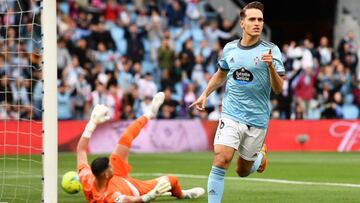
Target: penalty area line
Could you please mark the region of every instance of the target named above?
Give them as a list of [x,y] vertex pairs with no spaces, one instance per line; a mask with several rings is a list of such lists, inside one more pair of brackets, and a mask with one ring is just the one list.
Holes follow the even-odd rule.
[[[249,178],[229,177],[225,177],[225,180],[229,180],[257,182],[263,182],[276,183],[283,184],[302,185],[323,186],[347,187],[354,188],[360,188],[360,184],[342,183],[321,182],[303,181],[297,181],[281,179],[276,179],[256,178]],[[131,176],[157,176],[172,175],[183,178],[202,179],[208,179],[208,176],[202,175],[182,174],[176,174],[156,173],[131,173]]]

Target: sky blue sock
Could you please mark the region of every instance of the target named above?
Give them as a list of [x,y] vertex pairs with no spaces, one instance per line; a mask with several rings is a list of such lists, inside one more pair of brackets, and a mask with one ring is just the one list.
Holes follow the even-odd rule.
[[250,173],[252,173],[258,170],[258,169],[261,164],[262,158],[263,158],[263,154],[261,152],[259,153],[257,158],[253,164],[252,168],[251,169]]
[[212,166],[212,168],[208,178],[208,203],[221,203],[221,201],[224,189],[224,181],[225,169],[220,168],[215,166]]

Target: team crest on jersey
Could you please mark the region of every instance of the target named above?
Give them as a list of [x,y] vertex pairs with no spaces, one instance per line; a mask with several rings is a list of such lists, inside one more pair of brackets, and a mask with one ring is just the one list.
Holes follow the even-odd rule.
[[241,68],[234,71],[233,76],[234,80],[239,84],[248,84],[252,82],[253,80],[253,74],[245,68],[243,67],[241,67]]
[[260,60],[258,56],[253,59],[254,61],[255,66],[257,66],[259,62],[259,60]]

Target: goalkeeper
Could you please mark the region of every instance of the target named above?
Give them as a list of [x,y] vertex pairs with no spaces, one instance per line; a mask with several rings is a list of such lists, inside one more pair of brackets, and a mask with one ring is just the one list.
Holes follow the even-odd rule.
[[128,162],[128,156],[132,141],[136,138],[140,131],[145,126],[149,119],[155,118],[160,106],[164,100],[164,93],[160,92],[155,95],[151,105],[151,110],[130,124],[123,134],[120,138],[117,145],[109,158],[105,157],[96,158],[91,164],[91,168],[88,164],[87,155],[87,149],[90,138],[97,125],[109,120],[108,111],[108,107],[101,105],[96,105],[92,112],[91,117],[79,141],[77,148],[77,169],[80,181],[82,185],[82,189],[87,201],[101,203],[105,202],[118,203],[149,202],[156,199],[158,197],[170,192],[172,196],[182,199],[188,199],[197,198],[204,194],[204,188],[194,188],[187,190],[182,190],[175,176],[166,176],[155,179],[144,181],[138,180],[130,177],[129,174],[131,167]]

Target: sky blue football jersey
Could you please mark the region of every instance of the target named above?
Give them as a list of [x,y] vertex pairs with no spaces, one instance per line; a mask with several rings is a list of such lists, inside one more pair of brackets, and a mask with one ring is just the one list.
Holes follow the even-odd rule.
[[267,128],[270,112],[270,103],[269,99],[271,90],[271,86],[267,64],[261,61],[262,54],[267,53],[272,49],[273,63],[279,75],[285,75],[285,70],[281,58],[281,53],[278,47],[273,43],[260,40],[252,46],[246,47],[240,45],[240,40],[234,40],[234,41],[227,43],[223,50],[222,55],[218,63],[219,67],[222,71],[228,71],[225,93],[222,103],[222,117],[226,117],[248,125],[260,128]]

